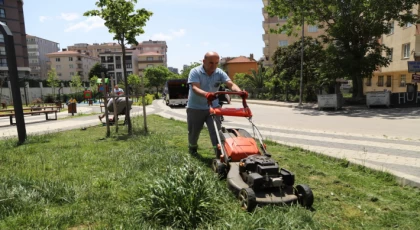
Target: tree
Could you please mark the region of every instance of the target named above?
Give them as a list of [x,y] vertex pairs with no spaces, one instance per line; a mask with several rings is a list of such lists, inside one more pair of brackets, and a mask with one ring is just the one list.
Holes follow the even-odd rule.
[[98,91],[98,84],[97,82],[99,78],[97,78],[99,77],[95,75],[95,77],[94,75],[91,79],[90,77],[90,88],[92,92],[92,96],[95,97],[96,97],[96,95]]
[[155,87],[156,89],[156,93],[157,95],[159,91],[159,87],[162,87],[170,76],[172,76],[173,73],[168,70],[165,66],[160,66],[156,67],[147,68],[144,75],[147,80],[148,80],[148,84],[145,85],[148,87]]
[[[134,7],[138,0],[98,0],[95,4],[100,10],[91,10],[84,13],[84,16],[98,16],[105,20],[105,25],[109,30],[109,32],[115,34],[113,39],[117,40],[122,49],[122,55],[124,83],[125,88],[128,89],[128,78],[126,68],[126,61],[125,57],[126,51],[126,44],[132,44],[139,45],[135,37],[144,33],[143,27],[145,27],[147,22],[153,13],[143,8],[135,10]],[[126,113],[126,117],[128,125],[128,132],[130,136],[132,133],[132,125],[130,117],[130,112],[127,108]],[[129,108],[128,94],[126,94],[126,107]],[[146,123],[145,125],[145,130],[147,130]],[[146,114],[144,114],[145,118]]]
[[274,32],[278,33],[284,30],[290,35],[295,27],[301,25],[303,17],[308,25],[316,25],[320,28],[326,27],[327,36],[324,36],[324,42],[337,46],[337,53],[339,60],[339,68],[341,68],[350,75],[353,81],[353,98],[363,98],[363,78],[371,76],[378,67],[389,66],[390,60],[382,54],[390,50],[378,41],[381,36],[390,32],[390,28],[387,22],[392,22],[396,21],[401,26],[408,22],[415,23],[417,15],[412,13],[413,6],[418,3],[418,0],[346,0],[336,1],[314,0],[272,0],[267,8],[270,16],[288,17],[287,23]]
[[72,76],[70,83],[70,86],[72,90],[75,94],[74,98],[75,97],[76,97],[77,92],[79,92],[81,90],[82,86],[82,81],[80,76],[76,74],[77,75]]
[[53,100],[55,100],[55,91],[58,86],[59,88],[59,84],[60,82],[58,76],[55,69],[53,67],[52,69],[48,71],[47,76],[47,82],[48,86],[52,88]]
[[103,67],[100,63],[96,63],[90,70],[88,75],[89,79],[91,79],[95,76],[101,76],[101,73],[104,72],[106,76],[107,72],[107,68]]
[[191,63],[191,65],[187,67],[187,68],[182,71],[181,75],[183,79],[188,79],[190,71],[194,68],[203,64],[196,62],[195,63]]
[[[273,56],[274,72],[273,74],[279,77],[285,88],[286,96],[286,102],[288,99],[289,89],[298,90],[300,79],[300,67],[301,59],[300,55],[301,47],[301,41],[298,41],[286,47],[278,47]],[[321,67],[325,62],[325,51],[322,46],[317,40],[310,37],[304,37],[304,50],[305,58],[303,72],[304,94],[306,93],[306,100],[314,100],[316,97],[316,90],[319,86],[320,73]]]
[[138,99],[139,97],[137,96],[141,94],[141,81],[140,76],[134,74],[130,74],[128,77],[128,83],[131,87],[134,93],[135,96],[136,94]]

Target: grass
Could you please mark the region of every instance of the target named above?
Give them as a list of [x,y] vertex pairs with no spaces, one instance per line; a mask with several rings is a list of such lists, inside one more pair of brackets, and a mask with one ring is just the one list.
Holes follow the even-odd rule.
[[312,211],[298,206],[285,207],[269,206],[258,208],[252,213],[242,212],[236,199],[227,188],[225,181],[219,181],[211,171],[210,164],[213,155],[207,131],[203,131],[200,140],[199,158],[191,157],[187,152],[187,129],[185,123],[153,115],[148,117],[149,135],[142,132],[143,117],[133,118],[134,137],[125,136],[125,127],[121,127],[119,134],[113,133],[111,138],[105,138],[105,127],[101,126],[80,130],[29,137],[26,144],[18,146],[16,140],[0,141],[0,229],[162,229],[166,228],[209,229],[387,229],[391,228],[416,229],[420,219],[418,212],[420,204],[418,189],[399,186],[392,175],[351,164],[344,160],[337,160],[300,149],[268,142],[267,146],[279,164],[295,173],[297,182],[310,185],[315,195],[315,201]]

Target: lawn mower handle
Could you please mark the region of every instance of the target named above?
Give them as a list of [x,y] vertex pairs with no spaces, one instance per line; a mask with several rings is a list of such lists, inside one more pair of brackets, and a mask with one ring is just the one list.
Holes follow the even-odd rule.
[[219,107],[215,108],[212,105],[212,101],[208,100],[208,104],[210,109],[210,114],[217,115],[227,116],[246,117],[250,118],[252,117],[252,113],[246,102],[247,95],[246,91],[236,92],[235,92],[218,91],[214,93],[217,99],[218,94],[219,95],[225,94],[234,95],[238,95],[242,97],[242,103],[243,107],[242,109],[234,108],[223,108]]

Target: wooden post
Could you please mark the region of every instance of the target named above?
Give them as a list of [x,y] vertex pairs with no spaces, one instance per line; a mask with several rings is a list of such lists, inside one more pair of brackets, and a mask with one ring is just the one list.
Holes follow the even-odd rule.
[[145,101],[144,84],[144,76],[141,76],[142,93],[142,98],[143,110],[144,126],[144,130],[147,134],[148,131],[147,124],[146,110]]
[[108,100],[107,99],[107,95],[105,81],[105,75],[103,71],[101,74],[102,79],[102,83],[104,87],[104,105],[106,121],[107,130],[106,135],[108,138],[110,135],[110,130],[108,114],[107,107]]

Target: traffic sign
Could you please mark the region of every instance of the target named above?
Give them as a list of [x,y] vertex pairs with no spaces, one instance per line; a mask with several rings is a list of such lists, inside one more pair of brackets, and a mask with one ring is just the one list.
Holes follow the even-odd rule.
[[408,72],[414,73],[419,72],[420,72],[420,62],[418,61],[407,61],[408,67]]
[[420,82],[420,75],[418,74],[413,74],[412,77],[412,83],[416,83]]

